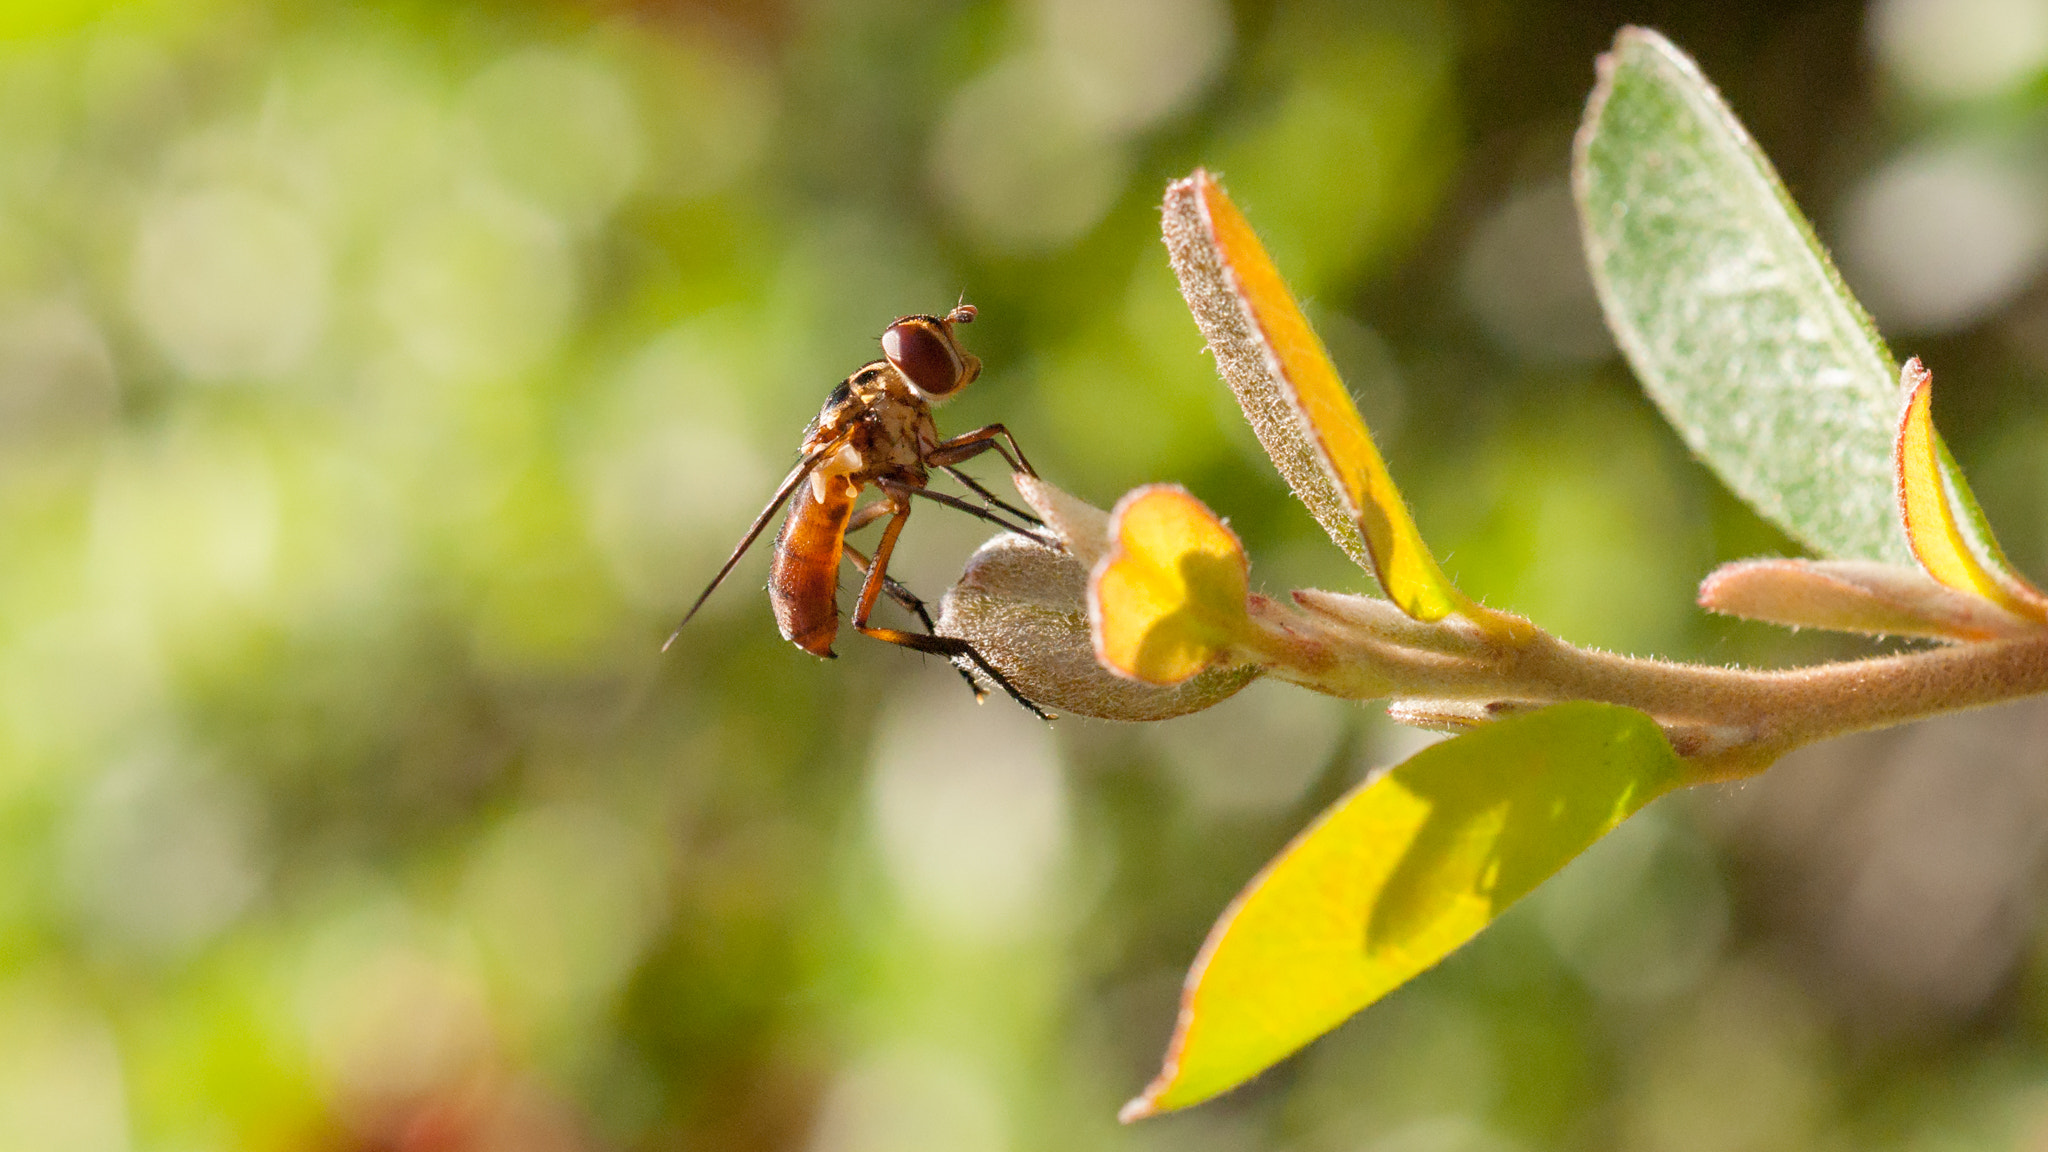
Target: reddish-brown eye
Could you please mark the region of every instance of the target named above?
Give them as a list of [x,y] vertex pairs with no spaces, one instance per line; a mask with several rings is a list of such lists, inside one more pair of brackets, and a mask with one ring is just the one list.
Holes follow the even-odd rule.
[[881,336],[881,347],[886,359],[920,391],[935,396],[949,394],[971,380],[978,365],[960,353],[948,334],[929,318],[918,317],[904,320],[890,326]]

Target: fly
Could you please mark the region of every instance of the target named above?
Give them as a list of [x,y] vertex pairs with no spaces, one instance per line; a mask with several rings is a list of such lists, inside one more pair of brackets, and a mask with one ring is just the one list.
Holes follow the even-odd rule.
[[[937,635],[926,604],[886,573],[890,558],[916,496],[948,505],[1037,539],[1040,534],[1003,516],[1038,525],[1037,519],[998,498],[956,466],[988,450],[998,453],[1014,472],[1036,475],[1006,428],[998,422],[944,441],[938,438],[930,405],[949,398],[977,377],[982,364],[958,345],[954,328],[974,320],[977,310],[963,303],[942,317],[915,315],[898,319],[880,335],[883,358],[864,365],[835,388],[803,438],[799,460],[664,646],[665,650],[744,555],[782,505],[795,499],[774,541],[768,591],[781,636],[809,653],[831,659],[838,628],[838,570],[843,557],[864,575],[851,620],[854,630],[884,641],[952,660],[979,699],[986,694],[974,677],[976,670],[1035,716],[1051,719],[965,640]],[[925,633],[870,625],[871,613],[884,593],[923,623]],[[933,468],[947,472],[986,502],[983,507],[927,488]],[[886,517],[887,523],[870,557],[845,543],[848,535]],[[856,509],[857,497],[872,485],[881,498]]]

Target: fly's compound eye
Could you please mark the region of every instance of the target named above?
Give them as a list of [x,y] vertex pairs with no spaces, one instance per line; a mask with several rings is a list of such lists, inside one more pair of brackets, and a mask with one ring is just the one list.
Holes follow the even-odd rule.
[[979,361],[961,351],[947,330],[938,322],[926,317],[910,317],[891,325],[883,334],[880,342],[885,358],[919,391],[931,396],[949,395],[975,378],[980,368]]

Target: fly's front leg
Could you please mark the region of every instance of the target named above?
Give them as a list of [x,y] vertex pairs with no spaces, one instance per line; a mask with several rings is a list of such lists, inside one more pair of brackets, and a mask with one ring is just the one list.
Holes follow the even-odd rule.
[[1010,522],[991,510],[978,507],[956,497],[924,487],[907,489],[907,494],[926,499],[955,508],[1013,533],[1033,539],[1049,547],[1056,548],[1061,547],[1059,541],[1041,530],[1044,525],[1034,517],[1026,517],[1029,523],[1038,527],[1029,527]]
[[[850,623],[859,632],[890,643],[956,661],[965,659],[1034,716],[1049,721],[1052,717],[1020,692],[967,641],[951,637],[918,634],[897,629],[872,627],[868,623],[874,605],[885,586],[887,565],[898,537],[911,511],[908,486],[884,480],[881,484],[894,511],[868,565],[861,593]],[[982,695],[977,685],[977,699]]]
[[[997,509],[1030,525],[1037,526],[1043,524],[1039,518],[1002,500],[972,477],[959,470],[956,465],[992,449],[1003,458],[1013,473],[1021,472],[1036,478],[1036,473],[1005,426],[1001,424],[992,424],[940,443],[925,459],[926,465],[944,470],[982,499],[990,509]],[[1045,541],[1037,533],[1027,530],[1019,533]],[[1004,524],[1010,531],[1018,531],[1014,525]],[[1001,441],[1008,441],[1009,449],[1005,449]],[[922,493],[939,499],[936,494]]]
[[981,497],[988,506],[1033,526],[1043,526],[1043,521],[1032,513],[1016,507],[996,495],[970,475],[953,466],[947,465],[942,468],[964,487]]
[[[992,448],[1003,458],[1013,471],[1036,477],[1036,473],[1005,426],[999,423],[989,425],[942,442],[930,453],[925,462],[929,465],[943,468],[958,464]],[[1006,451],[997,438],[1008,441],[1009,447]]]

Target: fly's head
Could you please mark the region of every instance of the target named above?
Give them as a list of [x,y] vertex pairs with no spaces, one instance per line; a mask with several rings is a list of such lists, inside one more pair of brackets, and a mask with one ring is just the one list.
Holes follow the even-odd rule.
[[925,398],[936,401],[947,399],[978,377],[981,367],[979,360],[959,347],[954,326],[972,322],[977,312],[972,305],[961,304],[942,317],[915,315],[896,320],[880,337],[885,359]]

